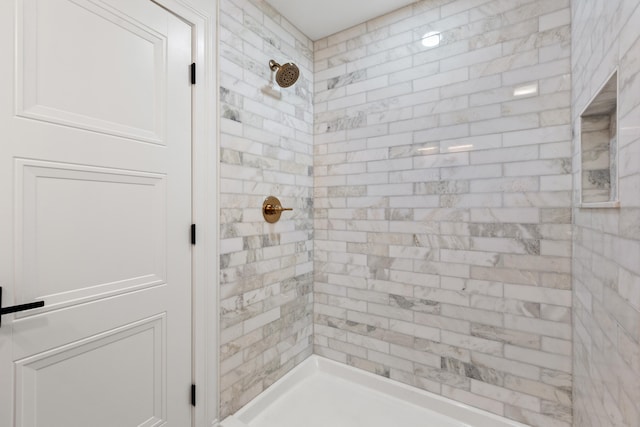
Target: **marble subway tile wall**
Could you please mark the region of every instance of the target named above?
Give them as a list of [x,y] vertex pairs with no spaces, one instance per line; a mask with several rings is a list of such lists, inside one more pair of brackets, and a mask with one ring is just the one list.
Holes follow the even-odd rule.
[[[574,311],[574,424],[581,427],[640,426],[640,129],[640,5],[637,0],[605,1],[574,1],[572,5],[572,53],[574,144],[575,183],[573,289]],[[583,209],[579,207],[580,161],[579,144],[580,114],[616,69],[618,69],[618,189],[620,209]]]
[[[570,0],[425,0],[314,43],[315,177],[314,352],[534,426],[565,427],[572,424],[571,229],[571,172]],[[439,31],[440,46],[427,47],[421,42],[424,34]]]
[[[220,143],[221,269],[220,288],[221,320],[220,379],[221,419],[231,414],[312,353],[312,314],[313,226],[312,222],[313,170],[312,42],[261,0],[221,0],[219,18],[220,40]],[[282,98],[278,100],[264,95],[261,90],[270,80],[269,59],[280,63],[293,62],[300,68],[301,76],[295,85],[281,91]],[[285,207],[295,208],[293,212],[285,212],[277,224],[266,224],[260,211],[264,199],[270,195],[278,197]]]

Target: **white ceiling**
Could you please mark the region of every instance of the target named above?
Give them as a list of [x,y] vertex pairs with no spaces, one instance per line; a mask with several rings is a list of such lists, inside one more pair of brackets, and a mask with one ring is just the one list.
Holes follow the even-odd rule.
[[390,12],[417,1],[418,0],[265,0],[270,4],[301,31],[314,41],[325,37]]

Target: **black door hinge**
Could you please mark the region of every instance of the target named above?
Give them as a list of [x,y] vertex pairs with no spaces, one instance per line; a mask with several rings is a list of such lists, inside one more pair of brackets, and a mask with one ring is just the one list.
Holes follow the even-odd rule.
[[191,244],[194,245],[196,244],[196,226],[197,225],[193,224],[191,226]]
[[193,63],[191,65],[191,84],[196,84],[196,65],[197,64]]
[[192,384],[191,389],[191,405],[195,407],[196,405],[196,385],[194,384]]

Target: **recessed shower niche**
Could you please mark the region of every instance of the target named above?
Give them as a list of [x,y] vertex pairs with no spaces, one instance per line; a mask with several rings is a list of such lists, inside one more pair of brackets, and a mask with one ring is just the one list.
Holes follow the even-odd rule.
[[580,122],[581,194],[581,207],[588,208],[619,207],[617,185],[618,178],[617,165],[618,156],[617,143],[617,72],[615,72],[589,104],[582,114]]

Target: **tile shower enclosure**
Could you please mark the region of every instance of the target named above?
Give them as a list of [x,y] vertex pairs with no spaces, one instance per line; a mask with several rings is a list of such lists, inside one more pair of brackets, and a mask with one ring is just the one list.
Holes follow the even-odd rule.
[[[535,426],[585,425],[638,425],[640,273],[636,256],[640,256],[638,133],[619,133],[619,153],[635,160],[620,165],[620,210],[578,210],[574,193],[577,134],[572,136],[572,110],[583,108],[619,64],[620,84],[631,95],[640,63],[626,52],[638,51],[638,26],[640,11],[636,1],[502,0],[425,0],[313,43],[262,0],[220,0],[221,198],[221,418],[233,413],[313,352]],[[268,60],[296,62],[302,78],[276,101],[259,91],[269,80]],[[272,193],[293,210],[273,226],[265,223],[259,210],[263,200]],[[638,100],[629,96],[618,114],[621,128],[639,116]],[[424,33],[440,31],[440,46],[429,48],[421,43]],[[572,403],[573,375],[581,384]]]

